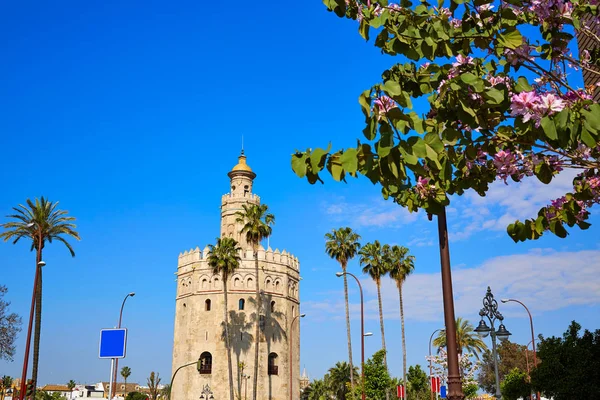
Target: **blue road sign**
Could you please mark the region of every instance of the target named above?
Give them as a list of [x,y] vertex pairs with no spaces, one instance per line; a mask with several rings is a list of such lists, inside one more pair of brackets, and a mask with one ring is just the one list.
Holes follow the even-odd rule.
[[442,385],[440,388],[440,396],[441,398],[445,398],[447,397],[446,392],[446,386]]
[[124,358],[126,354],[127,328],[121,328],[119,329],[102,329],[100,333],[99,358]]

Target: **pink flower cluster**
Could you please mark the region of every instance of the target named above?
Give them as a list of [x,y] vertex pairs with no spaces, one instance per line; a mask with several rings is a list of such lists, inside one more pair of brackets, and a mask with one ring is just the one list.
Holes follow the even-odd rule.
[[[588,186],[592,196],[592,199],[584,201],[580,200],[576,200],[577,205],[579,206],[580,210],[575,217],[580,222],[586,219],[589,215],[588,209],[594,205],[600,203],[600,172],[590,175],[590,170],[586,170],[584,173],[579,175],[580,179],[575,183],[574,188],[576,192],[581,192],[586,184]],[[562,210],[567,201],[566,197],[564,196],[552,201],[550,205],[545,208],[545,217],[550,220],[556,218]]]
[[497,177],[503,180],[507,185],[507,180],[510,176],[519,174],[519,170],[517,166],[517,157],[512,153],[508,150],[500,150],[494,155],[493,162],[496,169],[496,173]]
[[388,96],[381,96],[374,101],[373,110],[378,120],[382,117],[389,111],[394,108],[397,108],[398,106],[396,102]]
[[424,178],[419,176],[415,189],[416,192],[422,200],[428,198],[435,196],[436,190],[435,185],[431,185],[428,178]]
[[572,3],[568,0],[531,0],[529,7],[529,11],[533,12],[539,19],[541,23],[548,23],[553,26],[557,27],[561,29],[565,19],[571,19],[571,15],[573,8]]
[[469,176],[471,170],[476,166],[483,166],[487,165],[488,153],[483,151],[479,148],[476,158],[473,160],[468,160],[466,161],[466,165],[467,171],[465,172],[465,176]]
[[527,122],[531,120],[535,121],[538,127],[543,116],[550,115],[559,112],[565,108],[565,100],[550,92],[539,95],[534,91],[530,91],[528,92],[522,92],[518,94],[514,94],[511,98],[511,116],[521,116],[524,122]]

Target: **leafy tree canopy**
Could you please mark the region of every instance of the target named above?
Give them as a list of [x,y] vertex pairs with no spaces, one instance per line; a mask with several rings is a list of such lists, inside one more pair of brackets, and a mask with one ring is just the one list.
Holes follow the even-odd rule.
[[409,399],[416,400],[426,400],[430,398],[429,389],[429,380],[428,376],[425,371],[422,370],[420,365],[409,366],[407,375],[408,387],[406,390]]
[[146,400],[148,399],[148,395],[138,392],[132,392],[128,393],[125,399],[126,400]]
[[531,386],[528,381],[527,374],[517,368],[513,368],[504,378],[500,385],[503,399],[508,400],[517,400],[529,396],[531,392]]
[[537,348],[539,365],[532,371],[531,375],[533,388],[541,392],[546,396],[555,400],[580,399],[600,399],[600,386],[594,383],[600,382],[600,328],[592,332],[586,330],[580,336],[581,325],[573,321],[561,339],[557,337],[543,338]]
[[[331,144],[326,148],[310,148],[292,155],[292,167],[296,174],[314,184],[322,180],[321,173],[325,170],[337,181],[362,175],[381,187],[381,194],[411,211],[423,210],[437,215],[450,203],[449,195],[461,195],[471,190],[484,197],[493,181],[519,182],[530,177],[548,185],[563,168],[579,169],[571,191],[554,200],[529,219],[510,224],[507,229],[512,239],[518,241],[540,238],[547,230],[562,238],[567,235],[567,226],[587,229],[591,206],[600,202],[600,104],[594,103],[590,94],[594,88],[577,89],[572,82],[581,69],[597,74],[593,68],[598,63],[600,51],[583,51],[579,57],[571,53],[571,42],[576,31],[587,37],[596,48],[600,40],[589,28],[600,21],[597,0],[559,0],[545,1],[523,0],[439,0],[433,5],[425,0],[415,4],[409,0],[322,0],[327,8],[339,17],[357,21],[359,34],[366,40],[375,37],[373,43],[385,54],[402,57],[402,61],[382,73],[382,81],[363,92],[358,99],[365,117],[364,138],[353,147],[332,152]],[[590,22],[581,21],[585,15]]]
[[21,329],[21,318],[15,313],[10,313],[9,310],[10,302],[4,301],[3,298],[8,290],[5,286],[0,286],[0,361],[1,359],[12,361],[15,353],[15,342],[17,334]]
[[[526,347],[506,340],[499,342],[497,349],[499,364],[498,363],[500,381],[502,382],[507,374],[511,371],[516,368],[522,371],[527,371]],[[483,354],[481,368],[478,378],[478,382],[482,389],[491,394],[495,394],[495,383],[494,362],[491,351],[487,351]],[[533,353],[529,352],[530,365],[533,366]]]

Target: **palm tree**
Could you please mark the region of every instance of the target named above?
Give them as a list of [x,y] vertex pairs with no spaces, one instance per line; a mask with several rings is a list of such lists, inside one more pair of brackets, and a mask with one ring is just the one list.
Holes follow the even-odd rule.
[[[343,272],[345,273],[349,261],[356,256],[360,248],[360,236],[349,227],[335,229],[330,233],[325,234],[326,243],[325,246],[326,253],[333,259],[339,262]],[[343,274],[344,284],[345,306],[346,316],[346,320],[349,361],[351,376],[351,384],[354,388],[354,379],[352,355],[350,320],[348,294],[347,275]]]
[[236,213],[236,222],[243,225],[240,233],[245,234],[247,242],[252,245],[254,260],[255,260],[256,290],[257,311],[256,315],[255,340],[255,348],[253,386],[253,400],[257,400],[258,371],[260,335],[259,324],[260,313],[262,304],[261,303],[259,284],[259,274],[258,251],[260,242],[271,235],[272,231],[271,225],[275,224],[275,218],[273,214],[268,213],[268,206],[264,204],[260,205],[256,204],[242,204],[243,210]]
[[325,382],[325,379],[321,380],[314,380],[306,390],[309,390],[308,399],[311,400],[326,400],[331,399],[331,395],[330,391]]
[[126,392],[127,390],[127,380],[130,375],[131,375],[131,371],[130,367],[126,366],[125,366],[121,369],[120,373],[121,375],[124,379],[125,387]]
[[68,389],[72,392],[76,385],[76,384],[74,380],[70,380],[67,384]]
[[388,261],[390,268],[389,273],[391,278],[395,280],[399,294],[399,302],[401,322],[402,345],[403,355],[403,383],[406,388],[406,364],[407,355],[405,339],[405,329],[402,288],[406,279],[414,270],[414,256],[408,254],[408,249],[404,247],[395,245],[390,247],[386,245],[384,248],[384,253]]
[[230,335],[228,329],[228,304],[227,283],[230,276],[239,268],[241,260],[239,254],[241,250],[237,241],[229,237],[217,238],[217,245],[209,245],[208,265],[213,269],[213,273],[222,275],[222,279],[224,290],[224,318],[225,342],[227,350],[230,400],[234,400],[233,383],[233,373],[231,355]]
[[[459,316],[456,320],[456,328],[457,348],[459,355],[462,355],[464,350],[466,350],[474,355],[478,360],[480,354],[487,350],[487,346],[479,336],[474,331],[474,326],[467,320]],[[439,349],[441,347],[446,347],[446,334],[445,329],[439,330],[439,332],[437,337],[433,340],[433,344]]]
[[[379,241],[376,240],[372,243],[368,243],[361,248],[359,252],[360,256],[360,263],[363,267],[362,271],[370,276],[376,283],[378,298],[380,325],[382,338],[382,349],[386,351],[384,326],[381,295],[381,278],[388,273],[389,266],[386,263],[386,257],[384,257],[382,247]],[[387,370],[387,358],[384,354],[384,363]]]
[[171,390],[171,384],[169,383],[170,384],[165,384],[161,390],[161,394],[160,397],[166,399],[166,400],[170,400]]
[[68,236],[80,240],[79,234],[75,230],[76,226],[73,222],[75,218],[67,215],[69,211],[57,209],[59,203],[50,201],[41,196],[41,199],[36,198],[34,202],[29,199],[26,200],[27,206],[20,204],[12,209],[18,213],[7,217],[16,220],[0,225],[5,231],[0,233],[0,237],[5,241],[12,240],[15,245],[21,238],[32,239],[31,251],[36,250],[37,254],[36,261],[36,273],[38,277],[36,289],[34,346],[33,353],[32,378],[34,385],[33,393],[34,397],[38,371],[40,338],[41,330],[42,295],[42,269],[39,263],[42,259],[42,251],[46,243],[55,240],[62,242],[74,258],[75,252],[64,236]]
[[335,366],[329,369],[328,374],[329,378],[327,382],[330,390],[337,400],[345,400],[348,395],[349,397],[349,389],[347,383],[350,383],[350,376],[355,374],[358,375],[358,367],[350,367],[350,364],[345,362],[337,362]]

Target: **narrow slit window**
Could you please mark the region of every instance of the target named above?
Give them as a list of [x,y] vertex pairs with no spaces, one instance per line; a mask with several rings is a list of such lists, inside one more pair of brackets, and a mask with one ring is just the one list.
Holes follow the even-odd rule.
[[208,298],[205,302],[205,311],[210,311],[211,309],[211,300],[209,299]]

